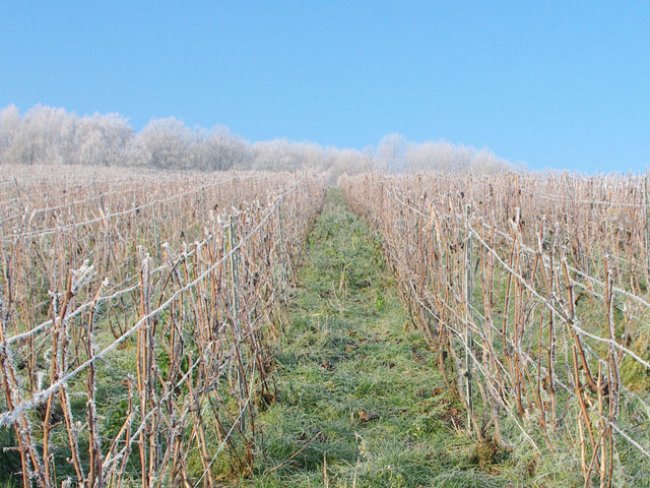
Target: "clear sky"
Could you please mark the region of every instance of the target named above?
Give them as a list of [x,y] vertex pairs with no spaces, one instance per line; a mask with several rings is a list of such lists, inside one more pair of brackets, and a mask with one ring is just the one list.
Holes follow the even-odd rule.
[[176,116],[192,127],[224,124],[250,141],[280,137],[357,148],[376,143],[383,135],[396,131],[414,141],[446,139],[452,142],[492,149],[498,156],[527,163],[531,169],[564,168],[585,171],[640,171],[650,162],[650,2],[408,1],[301,0],[291,1],[32,1],[0,0],[0,107],[14,102],[22,111],[37,103],[63,107],[80,114],[120,112],[139,130],[150,117]]

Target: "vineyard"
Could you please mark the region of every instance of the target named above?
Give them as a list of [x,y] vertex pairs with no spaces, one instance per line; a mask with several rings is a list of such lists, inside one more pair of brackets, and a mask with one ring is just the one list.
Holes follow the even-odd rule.
[[2,251],[0,293],[1,345],[0,365],[5,398],[0,420],[3,450],[1,463],[4,473],[18,472],[25,486],[58,486],[62,485],[117,486],[134,482],[141,486],[214,486],[224,458],[244,474],[252,468],[256,413],[276,395],[268,376],[273,359],[267,354],[267,342],[278,332],[274,314],[283,301],[307,232],[322,203],[325,188],[320,177],[278,173],[159,174],[86,171],[76,168],[46,177],[40,168],[4,172],[0,195]]
[[385,254],[399,282],[401,292],[416,325],[438,355],[438,367],[446,376],[447,384],[464,404],[468,415],[464,426],[481,442],[491,442],[527,451],[531,469],[546,469],[552,478],[562,474],[562,486],[647,486],[650,475],[650,368],[649,223],[646,179],[639,177],[592,177],[547,174],[541,175],[457,176],[427,175],[403,177],[363,176],[344,178],[341,183],[351,207],[365,216],[383,236]]
[[[432,174],[393,176],[377,173],[340,177],[339,186],[346,204],[373,229],[358,226],[331,203],[324,177],[310,172],[160,172],[117,168],[4,166],[0,182],[0,370],[3,394],[0,416],[0,478],[11,486],[220,486],[311,469],[322,486],[422,486],[426,479],[439,486],[650,486],[650,205],[646,178],[638,176],[589,177],[565,174]],[[335,377],[347,361],[380,355],[383,339],[386,351],[412,351],[415,358],[384,360],[397,382],[420,381],[412,394],[420,397],[430,374],[440,374],[446,393],[443,432],[493,453],[470,468],[490,472],[471,485],[443,484],[444,472],[420,473],[416,484],[404,470],[398,478],[370,477],[362,484],[356,469],[348,480],[327,456],[327,428],[296,433],[296,441],[273,464],[264,440],[272,437],[275,406],[287,402],[288,388],[315,373],[333,376],[305,392],[342,389],[363,374],[364,363],[349,362],[350,376]],[[359,430],[377,421],[376,431],[411,450],[410,415],[426,415],[413,405],[382,411],[382,389],[348,401],[371,401],[379,413],[342,411],[328,437],[347,436],[338,464],[348,466],[377,461],[355,442]],[[363,266],[374,266],[371,241],[375,234],[409,321],[407,328],[425,343],[431,362],[415,341],[403,344],[398,312],[382,340],[372,334],[372,324],[387,316],[385,290],[375,289],[383,275]],[[303,308],[301,317],[318,321],[317,337],[298,336],[286,314],[296,300],[298,271],[311,248],[313,284],[302,278],[303,292],[328,311]],[[279,359],[287,346],[299,355],[317,349],[302,367],[315,369],[302,376],[291,376]],[[337,321],[337,340],[315,347],[333,333],[320,322]],[[522,468],[508,480],[497,458]],[[299,459],[318,442],[324,445],[315,461]],[[339,251],[353,234],[363,244]],[[373,336],[372,347],[361,348],[361,333]],[[322,351],[342,361],[339,369]],[[395,424],[386,424],[388,415],[398,416]],[[437,462],[419,456],[416,464]],[[287,438],[289,427],[276,428]],[[326,405],[331,392],[318,398]]]

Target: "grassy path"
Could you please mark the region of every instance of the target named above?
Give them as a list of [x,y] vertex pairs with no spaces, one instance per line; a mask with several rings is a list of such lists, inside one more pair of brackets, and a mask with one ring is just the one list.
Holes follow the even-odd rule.
[[454,431],[451,420],[456,408],[441,388],[443,384],[424,341],[409,328],[407,316],[399,301],[394,283],[384,266],[378,243],[363,222],[347,210],[338,192],[333,191],[313,232],[306,261],[299,275],[299,285],[289,314],[290,320],[276,353],[278,365],[275,375],[279,393],[278,401],[259,418],[258,426],[263,434],[255,477],[241,484],[264,487],[317,486],[463,487],[478,486],[510,486],[502,478],[479,470],[475,445],[472,441]]

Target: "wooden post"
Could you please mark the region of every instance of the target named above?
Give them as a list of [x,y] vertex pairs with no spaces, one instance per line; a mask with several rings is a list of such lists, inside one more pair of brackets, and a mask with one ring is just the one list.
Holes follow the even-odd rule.
[[648,169],[643,180],[643,215],[645,216],[643,228],[643,240],[645,244],[645,262],[646,282],[646,286],[650,286],[650,230],[648,221],[650,217],[648,214]]
[[466,400],[467,402],[467,428],[470,433],[472,430],[473,408],[472,395],[472,359],[471,352],[473,341],[470,324],[471,318],[471,309],[470,311],[472,278],[471,275],[471,237],[469,219],[470,206],[468,203],[465,208],[465,235],[466,239],[465,246],[464,281],[465,316],[466,332],[465,365]]

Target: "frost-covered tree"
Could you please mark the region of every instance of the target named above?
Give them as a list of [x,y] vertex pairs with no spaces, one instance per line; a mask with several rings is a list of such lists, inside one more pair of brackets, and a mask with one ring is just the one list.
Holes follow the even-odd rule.
[[285,139],[274,140],[255,143],[253,146],[253,154],[254,156],[252,169],[273,171],[280,170],[295,170],[299,169],[324,170],[323,166],[325,159],[325,151],[318,145],[311,143],[292,143]]
[[195,168],[203,170],[214,170],[221,171],[234,168],[241,169],[247,169],[251,166],[252,156],[251,147],[242,139],[234,135],[226,127],[217,127],[208,132],[201,135],[193,150],[195,161]]
[[19,110],[14,104],[0,110],[0,162],[6,162],[6,156],[13,144],[13,141],[22,123]]
[[132,155],[136,161],[136,165],[149,166],[160,169],[189,168],[192,158],[190,152],[194,138],[192,131],[176,118],[171,117],[152,120],[136,137],[135,146],[135,151]]
[[64,110],[38,105],[27,111],[21,122],[15,129],[12,139],[12,143],[5,157],[10,162],[28,164],[65,164],[67,158],[72,155],[75,133],[75,116],[68,113]]
[[211,130],[191,129],[176,118],[153,119],[141,132],[135,133],[127,119],[117,114],[78,116],[63,109],[37,105],[21,116],[17,107],[12,105],[0,111],[0,162],[23,164],[63,164],[140,166],[161,169],[196,169],[206,171],[221,171],[230,169],[280,171],[310,170],[324,172],[332,180],[344,173],[349,174],[375,170],[394,172],[418,171],[467,172],[494,172],[513,168],[510,164],[487,150],[480,150],[443,141],[418,143],[409,142],[400,134],[391,134],[383,138],[377,147],[364,150],[325,148],[317,144],[280,139],[251,143],[233,134],[226,127],[217,127]]
[[324,169],[330,181],[335,181],[337,177],[346,174],[354,174],[373,171],[375,162],[371,150],[361,151],[353,149],[338,149],[332,148],[328,150],[327,163]]
[[78,121],[76,133],[76,160],[79,164],[111,166],[127,164],[129,146],[133,135],[133,131],[129,124],[127,119],[117,114],[111,114],[103,115],[95,114],[89,117],[83,117]]
[[394,133],[386,136],[380,141],[377,151],[378,164],[380,169],[393,173],[399,173],[405,171],[407,167],[406,153],[407,147],[407,141],[401,134]]
[[477,150],[468,146],[455,145],[445,141],[438,141],[419,144],[412,143],[408,145],[405,156],[410,170],[415,171],[436,171],[448,173],[454,173],[471,171],[481,173],[491,173],[511,169],[511,165],[506,161],[497,157],[488,150]]

